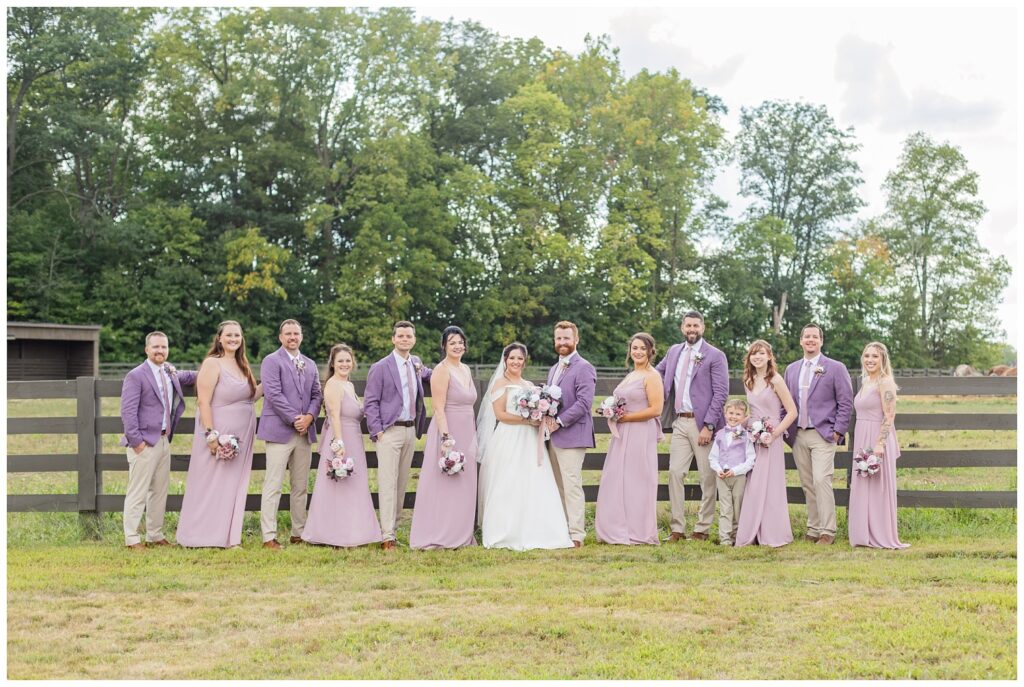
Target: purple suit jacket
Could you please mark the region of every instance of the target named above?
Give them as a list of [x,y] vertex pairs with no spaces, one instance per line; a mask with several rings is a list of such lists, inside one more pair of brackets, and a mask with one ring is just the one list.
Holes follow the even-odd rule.
[[[122,385],[120,412],[124,429],[124,435],[120,441],[119,445],[135,447],[144,442],[152,447],[159,441],[164,412],[158,384],[145,361],[126,375]],[[193,371],[179,371],[169,376],[173,390],[174,402],[171,415],[171,421],[167,436],[170,442],[173,438],[174,429],[184,413],[185,403],[182,391],[182,385],[190,386],[194,385],[197,373]]]
[[[596,371],[592,364],[577,353],[572,359],[559,381],[558,385],[562,392],[562,410],[557,416],[563,426],[551,434],[551,443],[558,448],[591,448],[595,446],[592,407],[596,386]],[[546,383],[550,384],[559,365],[557,362],[549,371]]]
[[[698,427],[707,423],[713,424],[716,431],[725,426],[723,409],[729,393],[729,375],[727,359],[724,353],[711,345],[705,340],[701,348],[704,358],[700,363],[695,365],[690,387],[690,395]],[[680,343],[672,346],[663,360],[655,367],[662,376],[664,385],[665,403],[662,419],[662,425],[668,432],[675,420],[675,402],[674,375],[684,344]]]
[[300,353],[299,357],[306,364],[301,375],[285,349],[282,347],[262,360],[260,371],[260,380],[263,386],[264,402],[258,427],[257,438],[276,443],[287,443],[297,434],[293,425],[296,417],[308,413],[315,418],[305,433],[311,443],[316,441],[316,419],[319,415],[322,402],[322,395],[318,369],[314,361]]
[[[368,371],[364,397],[364,410],[368,431],[372,440],[376,441],[377,434],[391,427],[398,419],[402,410],[402,399],[401,382],[392,352],[374,363]],[[420,374],[416,376],[417,389],[415,427],[417,439],[425,432],[427,427],[423,382],[429,380],[432,372],[428,367],[424,366],[418,356],[410,355],[414,365],[420,366]]]
[[[808,418],[818,432],[830,443],[833,439],[833,433],[837,433],[841,436],[837,444],[844,445],[853,408],[852,383],[849,372],[843,364],[822,354],[818,363],[825,369],[822,374],[812,376],[807,396]],[[802,358],[786,367],[784,379],[800,412],[799,380]],[[785,440],[791,447],[795,442],[798,424],[794,422],[785,434]]]

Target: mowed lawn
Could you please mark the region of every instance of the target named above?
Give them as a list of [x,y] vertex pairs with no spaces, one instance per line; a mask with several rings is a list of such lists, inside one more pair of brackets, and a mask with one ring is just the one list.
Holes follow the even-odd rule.
[[[256,513],[247,513],[241,550],[148,549],[138,554],[122,548],[119,513],[103,515],[103,541],[81,543],[75,514],[16,513],[8,514],[8,677],[12,679],[324,679],[328,678],[821,679],[841,678],[1014,679],[1017,674],[1016,510],[899,509],[901,537],[913,546],[905,551],[851,550],[846,542],[846,510],[839,508],[839,539],[831,548],[802,542],[805,507],[793,504],[789,513],[798,542],[778,550],[751,547],[732,549],[694,541],[651,547],[617,547],[595,544],[592,531],[583,550],[518,553],[480,549],[422,552],[290,546],[278,553],[260,549]],[[1015,468],[900,470],[901,489],[1015,489]],[[921,448],[978,447],[1013,448],[1015,432],[908,432],[900,438]],[[74,492],[73,474],[8,475],[8,493]],[[35,437],[9,437],[9,453],[64,452],[75,448],[33,445]],[[978,406],[965,412],[1014,412],[1015,399],[977,400]],[[105,473],[105,492],[123,493],[125,473]],[[65,413],[8,404],[9,415]],[[661,504],[659,525],[667,535],[667,504]],[[174,473],[172,491],[179,494],[185,473]],[[262,473],[254,473],[250,492],[258,493]],[[408,541],[408,510],[398,538]],[[168,531],[173,534],[178,514],[169,513]],[[907,412],[939,411],[925,403]],[[845,471],[837,471],[836,487],[845,486]]]

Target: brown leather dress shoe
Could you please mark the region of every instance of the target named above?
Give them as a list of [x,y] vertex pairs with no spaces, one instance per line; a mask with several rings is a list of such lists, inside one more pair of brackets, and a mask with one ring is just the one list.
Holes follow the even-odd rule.
[[822,534],[818,539],[817,544],[831,545],[834,541],[834,536],[826,534]]
[[263,543],[263,548],[278,550],[282,549],[282,546],[274,539],[267,541]]
[[705,532],[695,532],[691,535],[693,539],[703,541],[708,539],[708,534]]
[[169,541],[165,539],[153,541],[147,543],[152,546],[174,546]]
[[819,539],[819,538],[814,536],[810,534],[805,534],[804,539],[806,541],[813,543],[817,543]]
[[583,544],[582,541],[576,540],[572,540],[573,542],[574,548],[581,548]]
[[381,548],[384,550],[393,550],[396,548],[396,544],[394,540],[386,540],[381,543]]
[[685,540],[687,536],[683,533],[677,532],[671,532],[670,536],[664,541],[677,542],[681,540]]
[[141,543],[136,543],[134,544],[126,545],[126,548],[129,549],[138,551],[139,550],[145,550],[145,546]]
[[304,540],[300,537],[295,536],[291,536],[290,539],[290,544],[300,544],[304,543]]

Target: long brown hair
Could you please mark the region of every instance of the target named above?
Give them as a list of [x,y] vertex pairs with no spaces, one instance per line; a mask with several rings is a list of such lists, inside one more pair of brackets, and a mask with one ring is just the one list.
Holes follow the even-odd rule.
[[[235,360],[245,376],[253,396],[256,394],[256,382],[247,359],[245,348],[245,338],[243,333],[242,338],[242,342],[235,354]],[[211,346],[205,357],[212,357],[221,358],[225,356],[225,351],[219,340],[226,326],[234,325],[239,327],[240,331],[243,329],[237,321],[231,320],[226,320],[219,324]]]
[[744,386],[748,389],[752,390],[754,386],[756,371],[750,360],[750,355],[762,349],[769,355],[765,372],[765,380],[770,383],[776,374],[777,369],[772,347],[767,341],[758,339],[751,343],[748,348],[744,357]]

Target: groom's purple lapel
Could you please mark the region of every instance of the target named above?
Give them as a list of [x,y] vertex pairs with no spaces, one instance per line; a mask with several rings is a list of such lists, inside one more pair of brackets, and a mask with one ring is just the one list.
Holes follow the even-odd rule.
[[[147,363],[144,368],[146,377],[157,396],[157,398],[161,400],[161,405],[163,405],[163,399],[161,390],[151,369]],[[160,374],[165,374],[162,369]]]
[[389,374],[394,383],[397,390],[400,406],[401,404],[401,397],[402,385],[393,353],[387,356],[385,365],[389,372]]

